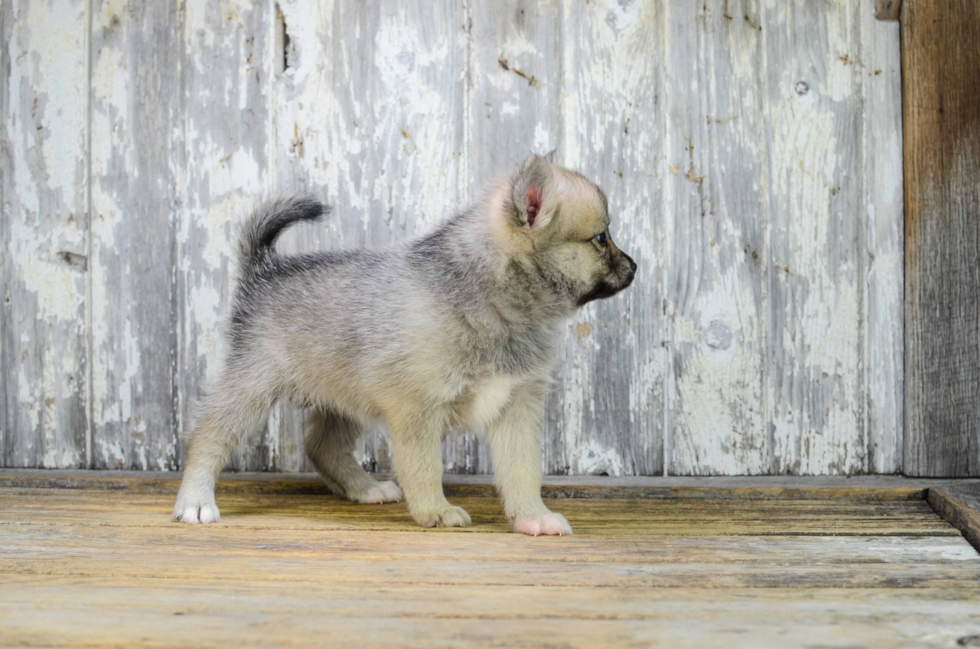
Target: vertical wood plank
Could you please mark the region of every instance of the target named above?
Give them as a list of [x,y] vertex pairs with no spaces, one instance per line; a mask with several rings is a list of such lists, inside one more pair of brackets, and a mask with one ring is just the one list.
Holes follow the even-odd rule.
[[[324,0],[318,3],[280,2],[290,46],[285,69],[277,83],[275,164],[279,186],[309,188],[336,207],[327,223],[294,228],[283,237],[283,252],[381,245],[429,230],[460,205],[456,171],[460,155],[463,112],[464,30],[467,24],[457,2],[347,3]],[[379,428],[365,438],[356,455],[369,470],[388,471],[391,467],[386,432]],[[295,463],[302,459],[301,415],[292,409],[282,409],[280,443],[295,449]],[[450,448],[445,456],[451,470],[485,470],[479,462],[468,465]]]
[[969,0],[953,0],[942,3],[904,0],[901,21],[905,161],[905,270],[906,416],[905,473],[920,476],[980,476],[980,255],[980,74],[980,5]]
[[[8,113],[8,87],[10,80],[10,70],[8,45],[11,41],[11,31],[13,23],[10,15],[11,3],[0,3],[0,214],[5,222],[7,214],[5,211],[7,184],[6,176],[12,164],[7,145],[9,141],[7,113]],[[12,444],[13,432],[8,426],[7,393],[7,349],[5,332],[9,315],[6,301],[8,294],[6,276],[6,264],[0,262],[0,318],[0,467],[6,466],[8,442]],[[6,251],[6,228],[0,225],[0,246]]]
[[667,359],[663,341],[665,217],[662,191],[664,171],[663,64],[664,13],[658,2],[619,3],[610,0],[590,3],[567,2],[563,4],[561,34],[562,133],[557,161],[594,179],[608,195],[614,240],[636,260],[638,268],[633,286],[613,299],[587,305],[571,322],[564,341],[564,367],[559,369],[554,424],[558,426],[545,462],[550,473],[630,475],[663,473],[664,397],[663,385]]
[[[461,200],[467,202],[476,199],[481,191],[497,177],[522,161],[532,152],[546,154],[558,146],[561,137],[560,106],[562,84],[558,2],[538,3],[519,0],[508,0],[499,2],[468,2],[467,24],[469,28],[465,106],[465,138],[461,174]],[[446,441],[445,457],[447,468],[462,472],[486,472],[492,469],[487,447],[480,438],[469,434]],[[551,467],[550,458],[563,447],[563,418],[559,419],[561,386],[556,385],[550,398],[544,441],[544,462]]]
[[868,10],[861,15],[864,26],[863,32],[864,122],[865,129],[864,164],[866,219],[864,238],[866,247],[865,348],[864,358],[867,390],[868,471],[875,473],[894,473],[902,469],[904,410],[904,363],[903,304],[904,285],[902,151],[901,62],[898,23],[877,21]]
[[767,296],[767,259],[766,144],[764,116],[765,56],[759,3],[752,0],[722,0],[700,4],[677,2],[670,4],[666,46],[667,86],[667,155],[670,216],[674,223],[669,256],[668,305],[672,335],[671,449],[670,474],[766,474],[770,469],[766,406]]
[[0,7],[3,17],[3,104],[0,108],[4,123],[2,148],[3,196],[0,232],[3,248],[3,368],[7,401],[4,443],[0,451],[0,465],[19,467],[74,468],[86,466],[87,406],[86,324],[87,224],[87,140],[88,20],[87,3],[83,0],[62,0],[45,3],[9,0]]
[[[235,252],[239,224],[258,200],[275,190],[272,111],[275,68],[275,3],[236,1],[217,3],[187,3],[184,30],[186,113],[186,203],[178,234],[181,263],[178,301],[180,305],[179,378],[181,397],[179,415],[182,428],[192,428],[195,410],[210,380],[217,376],[227,350],[224,338],[237,273]],[[276,425],[254,431],[234,452],[229,464],[229,470],[296,470],[301,467],[282,462]]]
[[179,4],[106,0],[93,3],[92,31],[91,142],[92,174],[91,226],[92,368],[93,468],[177,469],[178,451],[174,412],[174,372],[176,324],[173,284],[177,262],[174,219],[181,150],[181,60]]
[[813,474],[849,474],[866,470],[865,391],[862,363],[862,312],[864,245],[859,239],[863,226],[862,124],[860,2],[787,3],[768,0],[760,26],[766,46],[766,78],[770,235],[769,260],[769,407],[772,430],[772,470],[776,473]]

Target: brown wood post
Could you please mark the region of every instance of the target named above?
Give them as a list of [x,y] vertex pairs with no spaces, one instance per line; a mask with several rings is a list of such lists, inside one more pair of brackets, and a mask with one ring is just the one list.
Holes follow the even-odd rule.
[[905,474],[919,476],[980,476],[980,4],[975,0],[903,0],[901,18],[904,138],[906,269],[905,307],[906,365],[906,427],[904,457]]

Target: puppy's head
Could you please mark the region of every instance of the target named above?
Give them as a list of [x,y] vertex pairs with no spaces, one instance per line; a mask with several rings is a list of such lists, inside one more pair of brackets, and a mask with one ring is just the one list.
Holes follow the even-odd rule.
[[636,270],[636,263],[614,243],[611,233],[607,199],[599,187],[578,173],[556,166],[540,156],[530,155],[511,177],[509,200],[504,201],[510,246],[534,268],[548,290],[573,307],[579,307],[593,300],[611,297],[631,284]]

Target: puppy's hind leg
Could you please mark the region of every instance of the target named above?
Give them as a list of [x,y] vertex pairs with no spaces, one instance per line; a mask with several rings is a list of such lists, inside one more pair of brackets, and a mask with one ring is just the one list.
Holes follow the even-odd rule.
[[377,481],[364,470],[355,460],[352,453],[355,445],[362,432],[357,422],[327,409],[317,407],[312,409],[307,417],[305,439],[305,446],[307,454],[328,487],[336,494],[358,503],[374,503],[397,502],[402,500],[402,490],[392,481]]
[[182,482],[172,514],[174,519],[187,524],[219,522],[220,515],[214,499],[214,489],[217,476],[225,466],[233,449],[246,434],[255,428],[267,415],[271,402],[267,396],[226,380],[220,382],[207,396],[203,402],[199,421],[190,439]]

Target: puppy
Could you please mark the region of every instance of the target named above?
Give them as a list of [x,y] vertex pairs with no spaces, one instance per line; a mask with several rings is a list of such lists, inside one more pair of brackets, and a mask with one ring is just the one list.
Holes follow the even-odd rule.
[[[278,234],[294,222],[318,220],[326,209],[311,197],[279,199],[260,207],[244,225],[240,243],[240,274],[227,340],[230,352],[222,374],[204,400],[188,449],[187,464],[172,516],[183,523],[211,523],[221,520],[214,498],[215,478],[242,437],[261,423],[276,400],[289,399],[310,408],[305,435],[305,451],[331,491],[362,504],[406,500],[411,515],[421,527],[470,525],[468,512],[447,502],[442,489],[441,439],[453,429],[484,430],[490,446],[504,509],[515,531],[531,535],[572,534],[566,518],[546,508],[541,498],[541,434],[544,402],[564,323],[579,307],[623,290],[632,282],[637,264],[612,242],[606,196],[592,181],[533,154],[487,193],[481,201],[427,235],[381,250],[354,250],[283,257],[273,250]],[[365,422],[382,421],[389,427],[397,482],[378,482],[355,461],[352,450]]]

